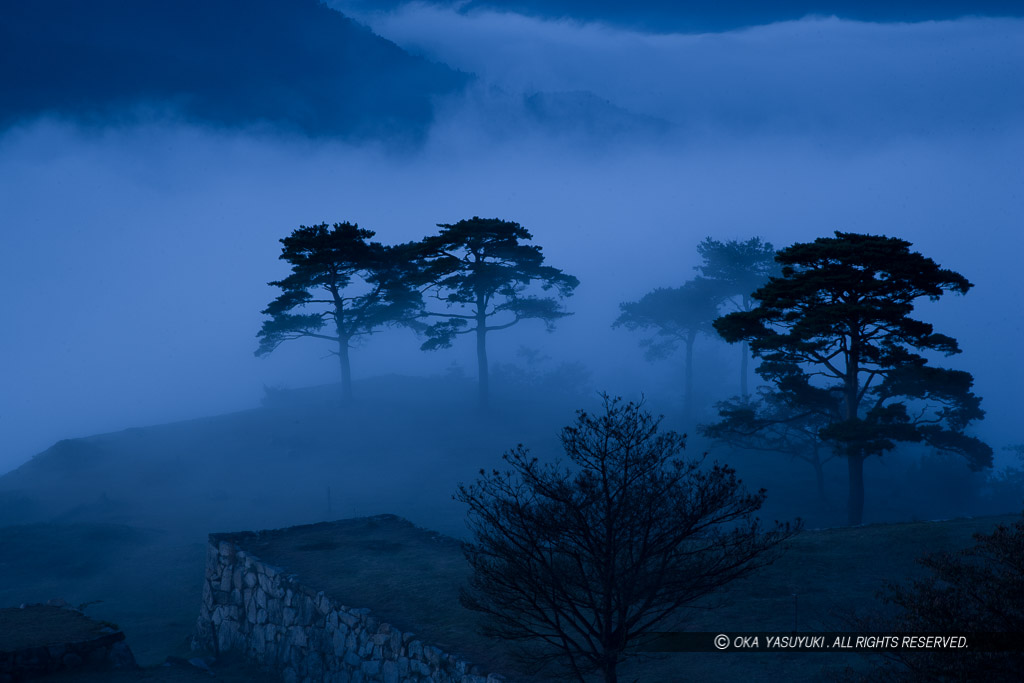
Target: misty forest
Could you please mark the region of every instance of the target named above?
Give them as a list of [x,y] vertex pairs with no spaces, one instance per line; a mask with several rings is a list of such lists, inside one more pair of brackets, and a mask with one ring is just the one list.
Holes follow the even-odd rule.
[[[342,681],[496,683],[551,681],[1018,681],[1024,666],[1024,583],[1024,431],[1020,419],[1024,309],[1024,8],[1006,1],[715,3],[452,0],[99,0],[4,3],[0,18],[0,209],[5,327],[0,346],[0,681]],[[721,652],[714,647],[663,647],[661,636],[749,634],[989,634],[988,649]]]

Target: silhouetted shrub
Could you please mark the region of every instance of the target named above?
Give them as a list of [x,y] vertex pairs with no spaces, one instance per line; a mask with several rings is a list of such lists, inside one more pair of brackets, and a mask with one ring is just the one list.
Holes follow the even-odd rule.
[[[908,585],[890,584],[882,595],[884,603],[896,611],[888,624],[858,624],[862,628],[866,626],[882,627],[889,632],[924,632],[957,634],[982,633],[1024,633],[1024,516],[1011,526],[1000,525],[990,534],[975,534],[975,545],[960,551],[931,554],[918,561],[931,572],[927,576]],[[901,650],[891,653],[887,660],[866,678],[871,681],[1024,681],[1024,651],[984,652],[959,649],[941,650]]]

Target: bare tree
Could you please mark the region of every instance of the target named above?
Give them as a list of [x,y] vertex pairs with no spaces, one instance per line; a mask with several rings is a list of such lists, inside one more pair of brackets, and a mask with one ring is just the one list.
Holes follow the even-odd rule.
[[604,397],[604,413],[596,416],[578,410],[576,422],[561,432],[562,446],[572,465],[539,463],[522,445],[504,455],[510,470],[486,472],[472,485],[460,485],[455,498],[469,506],[468,523],[473,538],[463,546],[473,574],[461,597],[465,607],[483,613],[484,634],[533,646],[522,651],[540,667],[554,663],[563,665],[579,682],[596,673],[606,682],[616,682],[618,665],[633,654],[629,647],[659,626],[680,626],[684,610],[732,582],[772,562],[797,527],[777,524],[767,532],[753,516],[765,501],[765,491],[747,494],[732,468],[724,465],[703,466],[703,458],[686,460],[676,457],[684,447],[686,437],[671,431],[659,432],[660,419],[643,410],[642,404]]

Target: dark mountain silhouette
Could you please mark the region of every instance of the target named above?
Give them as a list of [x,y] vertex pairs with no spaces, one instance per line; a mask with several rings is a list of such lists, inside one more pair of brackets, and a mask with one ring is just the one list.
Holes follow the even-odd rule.
[[[715,32],[802,18],[809,15],[838,17],[869,22],[910,22],[953,19],[968,16],[1024,16],[1024,6],[1017,0],[878,0],[724,0],[717,2],[681,2],[673,0],[554,0],[436,0],[432,4],[458,7],[460,12],[469,13],[478,10],[490,10],[522,14],[535,17],[603,22],[654,32]],[[333,6],[354,11],[388,10],[408,4],[407,0],[330,0]]]
[[663,119],[636,113],[619,106],[588,91],[538,92],[524,96],[523,103],[529,119],[540,124],[548,130],[556,133],[581,136],[589,141],[614,139],[618,136],[626,135],[656,138],[669,132],[672,125]]
[[53,115],[99,125],[150,118],[173,119],[231,127],[274,127],[309,135],[352,138],[421,136],[432,120],[435,97],[461,90],[470,76],[410,54],[317,0],[89,0],[48,0],[44,2],[6,3],[0,25],[0,79],[4,84],[4,97],[0,99],[0,130],[41,115]]

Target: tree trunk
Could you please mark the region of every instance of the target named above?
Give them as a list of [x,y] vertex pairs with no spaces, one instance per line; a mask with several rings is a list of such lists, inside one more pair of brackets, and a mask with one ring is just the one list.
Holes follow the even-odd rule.
[[815,470],[817,492],[820,503],[824,504],[828,502],[825,492],[823,465],[820,459],[816,454],[812,464]]
[[[744,340],[741,344],[740,390],[742,398],[746,399],[749,394],[748,390],[749,362],[749,343]],[[748,312],[752,309],[751,302],[749,294],[744,293],[742,297],[742,310]]]
[[[847,447],[849,482],[848,521],[850,526],[860,525],[863,521],[864,489],[863,469],[864,455],[861,444],[850,443]],[[859,336],[854,330],[850,335],[849,350],[846,357],[846,372],[844,386],[845,417],[848,425],[853,425],[859,421],[858,405],[860,396],[859,374],[859,365],[861,345]]]
[[489,401],[489,385],[488,364],[486,348],[486,328],[483,322],[478,317],[476,333],[478,365],[478,383],[480,407],[487,408]]
[[749,396],[748,388],[748,379],[749,371],[748,367],[749,359],[749,345],[745,340],[741,345],[741,361],[740,380],[741,396],[745,399]]
[[684,417],[687,423],[691,422],[693,415],[693,349],[696,337],[696,332],[690,332],[686,339],[686,343],[684,401]]
[[338,352],[340,362],[342,378],[342,396],[345,401],[352,400],[351,372],[349,354],[349,339],[339,339]]
[[612,660],[610,661],[606,659],[602,666],[603,683],[617,683],[617,660]]
[[847,458],[848,463],[849,479],[848,524],[853,527],[862,524],[863,518],[864,496],[864,488],[863,469],[864,457],[858,453],[850,453]]

